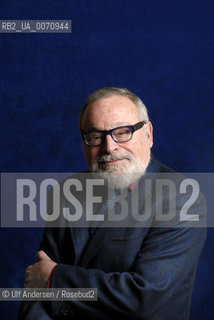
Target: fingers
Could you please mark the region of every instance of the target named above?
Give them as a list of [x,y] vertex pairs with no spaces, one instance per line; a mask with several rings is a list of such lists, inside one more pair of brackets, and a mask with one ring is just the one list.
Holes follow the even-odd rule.
[[37,255],[38,260],[46,259],[50,259],[46,253],[42,250],[40,251],[38,251],[36,255]]
[[31,265],[27,267],[25,271],[25,280],[24,287],[26,288],[30,288],[31,286],[31,275],[32,265]]
[[26,268],[26,271],[32,269],[32,267],[34,266],[30,265]]
[[25,279],[28,278],[29,278],[31,272],[32,266],[33,265],[31,265],[27,267],[25,271]]
[[24,284],[24,288],[31,288],[31,282],[27,281],[29,282],[25,282]]
[[25,282],[24,287],[27,288],[42,287],[46,287],[46,284],[51,271],[53,267],[56,263],[51,260],[45,252],[41,250],[37,252],[37,257],[39,261],[34,264],[27,267],[25,271]]

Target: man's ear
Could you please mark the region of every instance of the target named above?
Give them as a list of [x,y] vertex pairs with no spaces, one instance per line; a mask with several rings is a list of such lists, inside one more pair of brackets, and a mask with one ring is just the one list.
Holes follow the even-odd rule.
[[150,146],[150,149],[153,145],[153,127],[151,122],[149,121],[145,126],[145,133],[147,137],[149,146]]

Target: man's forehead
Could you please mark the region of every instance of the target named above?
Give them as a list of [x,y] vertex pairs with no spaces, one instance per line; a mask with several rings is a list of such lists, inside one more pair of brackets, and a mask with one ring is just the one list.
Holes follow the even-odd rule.
[[127,97],[121,96],[112,96],[110,97],[105,97],[98,100],[94,102],[89,105],[88,106],[85,111],[85,114],[90,115],[88,114],[93,115],[93,113],[101,112],[105,112],[105,111],[117,113],[118,112],[129,112],[129,114],[134,114],[138,113],[138,109],[136,105]]
[[[125,120],[127,121],[123,121],[113,122],[110,124],[109,123],[108,130],[109,130],[122,127],[125,126],[133,125],[134,124],[133,121]],[[84,131],[91,130],[89,131],[93,130],[98,131],[100,130],[103,131],[103,129],[99,124],[92,126],[91,126],[89,122],[86,127],[85,126]]]
[[138,120],[139,116],[137,106],[128,98],[123,96],[115,95],[114,96],[106,97],[100,99],[90,104],[86,109],[82,118],[82,126],[84,130],[88,127],[91,129],[93,127],[99,130],[102,126],[102,122],[108,123],[108,130],[120,126],[127,125],[131,125]]
[[92,103],[88,106],[99,105],[97,104],[102,105],[104,106],[107,105],[114,103],[130,105],[136,106],[135,105],[132,100],[128,97],[120,95],[113,95],[109,96],[100,98]]

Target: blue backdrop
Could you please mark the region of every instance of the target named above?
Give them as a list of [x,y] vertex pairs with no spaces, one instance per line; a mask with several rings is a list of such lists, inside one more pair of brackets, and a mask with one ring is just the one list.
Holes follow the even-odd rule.
[[[127,87],[141,97],[148,108],[150,117],[153,123],[155,140],[153,152],[158,159],[178,171],[189,172],[213,172],[213,133],[214,119],[212,110],[214,99],[213,55],[214,51],[213,30],[214,24],[213,13],[214,5],[213,0],[74,0],[70,1],[44,0],[31,1],[27,0],[0,0],[0,19],[72,19],[72,34],[0,34],[1,136],[1,172],[74,172],[86,169],[86,165],[83,159],[77,121],[80,109],[88,94],[101,87],[108,86]],[[35,256],[42,233],[41,229],[6,229],[0,228],[1,247],[0,252],[1,262],[0,287],[23,287],[24,269],[36,260]],[[191,320],[213,319],[213,311],[214,259],[213,250],[214,230],[210,228],[206,245],[200,260],[193,297]],[[16,319],[19,302],[6,302],[0,304],[0,312],[2,319]]]

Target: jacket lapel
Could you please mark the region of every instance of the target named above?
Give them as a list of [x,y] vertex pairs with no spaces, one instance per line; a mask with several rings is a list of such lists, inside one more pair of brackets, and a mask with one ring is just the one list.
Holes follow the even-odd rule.
[[[132,220],[134,219],[130,215],[130,209],[129,211],[129,215],[126,219],[125,224],[121,223],[114,223],[114,225],[110,224],[109,223],[109,227],[98,227],[95,232],[91,238],[89,236],[89,232],[88,228],[81,228],[81,231],[76,228],[72,230],[74,245],[76,253],[76,257],[75,262],[77,262],[79,266],[86,267],[89,263],[92,258],[93,258],[103,245],[106,240],[108,239],[111,234],[117,232],[115,233],[119,234],[123,231],[123,227],[130,226],[140,228],[144,227],[146,232],[147,227],[145,228],[141,222],[141,226],[138,222]],[[85,248],[83,254],[80,250],[79,241],[77,240],[80,236],[83,237],[88,237],[87,244]],[[153,157],[148,168],[148,174],[152,172],[157,172],[158,163]],[[139,209],[144,206],[144,201],[141,199],[139,199]],[[130,205],[131,192],[127,194],[126,199]],[[142,188],[140,181],[139,182],[140,188]],[[98,211],[101,209],[99,204],[99,208]],[[119,225],[116,228],[115,224]],[[143,190],[140,191],[143,192]]]
[[[104,227],[102,227],[102,225],[96,229],[95,233],[89,239],[88,243],[80,260],[80,265],[84,267],[86,267],[90,261],[100,249],[103,245],[104,243],[109,237],[112,233],[119,235],[121,233],[124,226],[119,222],[107,222],[108,227],[105,227],[106,226],[106,222],[104,222]],[[108,212],[108,207],[106,207],[104,215],[106,218],[108,215],[107,210]],[[126,198],[129,203],[130,194],[128,194]],[[99,208],[100,212],[102,209],[100,206]],[[115,207],[116,212],[117,211],[117,207]]]
[[110,228],[97,228],[91,239],[89,239],[88,243],[80,260],[80,266],[85,267],[87,266],[90,261],[95,255],[99,250],[111,234],[112,230],[112,228],[108,227]]

